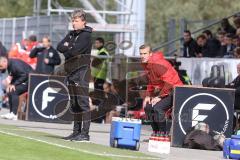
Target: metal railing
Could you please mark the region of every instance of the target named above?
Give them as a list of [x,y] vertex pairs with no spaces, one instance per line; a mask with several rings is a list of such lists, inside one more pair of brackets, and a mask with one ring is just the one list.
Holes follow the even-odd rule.
[[65,36],[68,31],[69,24],[68,19],[68,17],[64,15],[52,15],[50,16],[42,16],[30,17],[10,18],[6,18],[0,19],[0,41],[4,44],[7,49],[10,49],[13,44],[17,42],[21,42],[23,38],[24,39],[33,34],[37,36],[37,37],[39,41],[42,37],[47,35],[50,36],[54,47],[55,47],[60,40]]

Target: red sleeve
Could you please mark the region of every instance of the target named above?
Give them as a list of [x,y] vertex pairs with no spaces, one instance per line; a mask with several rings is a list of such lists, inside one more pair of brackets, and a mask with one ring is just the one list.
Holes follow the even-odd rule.
[[154,86],[150,84],[148,84],[147,87],[147,91],[146,96],[152,96],[154,91]]
[[181,85],[182,83],[179,77],[177,72],[167,60],[161,60],[160,62],[159,60],[156,67],[154,67],[154,71],[157,76],[163,83],[163,86],[162,84],[161,89],[160,96],[163,97],[169,94],[176,85]]

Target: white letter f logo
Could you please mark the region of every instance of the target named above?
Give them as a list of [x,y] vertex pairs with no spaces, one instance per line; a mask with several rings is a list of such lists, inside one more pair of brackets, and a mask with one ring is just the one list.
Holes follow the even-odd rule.
[[53,88],[49,87],[47,88],[43,91],[42,102],[42,111],[46,109],[49,101],[50,103],[55,97],[47,95],[50,93],[57,93],[62,89],[58,88]]
[[216,104],[208,104],[201,103],[197,104],[193,109],[192,116],[192,126],[194,126],[200,122],[202,122],[209,116],[205,115],[199,115],[199,110],[208,110],[208,111],[213,109]]

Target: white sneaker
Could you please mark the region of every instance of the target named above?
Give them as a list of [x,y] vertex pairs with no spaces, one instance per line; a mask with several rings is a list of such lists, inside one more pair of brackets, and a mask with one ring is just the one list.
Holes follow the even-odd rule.
[[6,117],[7,117],[12,113],[8,113],[6,114],[0,115],[1,118],[6,119]]
[[16,115],[12,112],[7,116],[6,115],[5,119],[12,120],[17,120],[17,115]]
[[14,115],[13,119],[11,120],[17,121],[18,119],[17,115]]
[[12,120],[17,121],[18,120],[18,116],[14,114],[13,115],[13,116]]

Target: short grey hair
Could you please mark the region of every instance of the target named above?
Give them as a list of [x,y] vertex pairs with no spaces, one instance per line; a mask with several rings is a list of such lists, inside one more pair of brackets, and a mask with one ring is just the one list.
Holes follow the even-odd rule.
[[86,14],[84,10],[82,9],[77,9],[73,11],[71,15],[71,17],[72,19],[79,18],[84,21],[86,21]]

